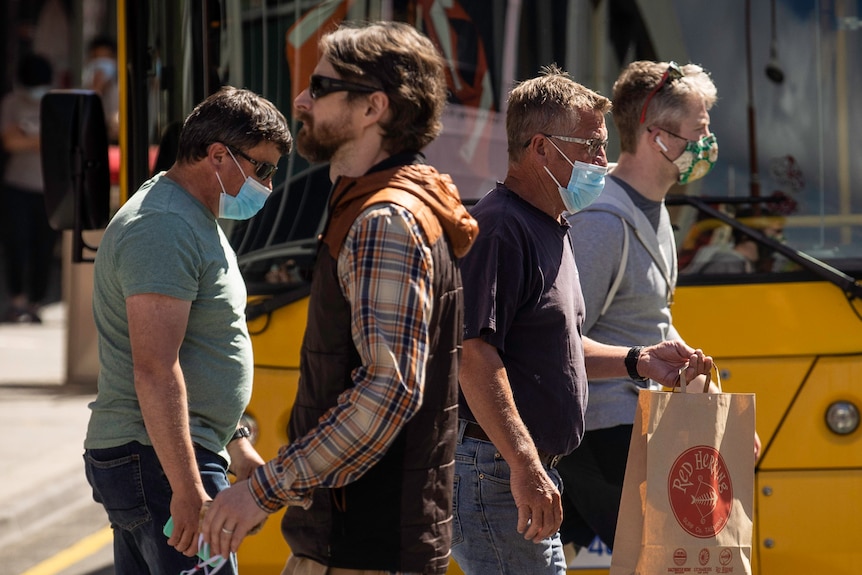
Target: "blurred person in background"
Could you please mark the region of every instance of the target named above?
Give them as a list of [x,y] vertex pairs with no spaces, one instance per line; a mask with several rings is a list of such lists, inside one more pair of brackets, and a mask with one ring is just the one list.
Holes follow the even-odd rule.
[[2,239],[4,246],[6,279],[10,302],[3,318],[7,322],[41,323],[39,309],[47,294],[58,234],[50,227],[45,206],[39,136],[40,101],[52,86],[53,72],[50,62],[43,56],[36,54],[26,54],[18,63],[14,90],[4,97],[0,106],[0,130],[3,148],[8,155],[0,197],[0,218]]
[[88,44],[87,61],[83,73],[83,87],[96,92],[101,96],[109,141],[116,142],[118,138],[119,122],[119,101],[117,67],[117,50],[115,41],[109,36],[100,35],[93,38]]

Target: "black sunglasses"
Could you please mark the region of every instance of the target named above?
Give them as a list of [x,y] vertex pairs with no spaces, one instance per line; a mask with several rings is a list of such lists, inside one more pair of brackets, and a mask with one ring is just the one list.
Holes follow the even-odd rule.
[[671,83],[683,77],[684,73],[680,67],[675,61],[670,61],[667,69],[663,74],[659,82],[654,89],[650,92],[645,101],[640,116],[640,125],[645,122],[648,106],[653,98],[666,84]]
[[265,161],[260,161],[253,158],[239,149],[232,146],[227,146],[231,151],[245,159],[255,167],[255,174],[259,180],[266,180],[272,177],[276,172],[278,168],[277,166]]
[[367,85],[319,75],[312,75],[310,79],[309,92],[310,97],[315,100],[335,92],[341,91],[363,93],[371,93],[380,91],[380,89]]

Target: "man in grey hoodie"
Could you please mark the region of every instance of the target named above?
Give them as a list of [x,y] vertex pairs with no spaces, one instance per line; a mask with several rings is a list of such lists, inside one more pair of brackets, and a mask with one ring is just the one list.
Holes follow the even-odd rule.
[[[707,174],[717,159],[717,140],[710,130],[709,110],[717,99],[717,89],[706,71],[694,64],[680,66],[673,62],[637,61],[625,68],[613,86],[613,119],[620,136],[621,152],[616,166],[610,171],[603,193],[594,204],[567,216],[586,308],[583,335],[604,344],[629,346],[681,339],[673,325],[670,308],[677,279],[677,254],[669,215],[663,200],[674,184],[686,184]],[[587,547],[596,535],[611,548],[613,544],[626,463],[639,390],[648,387],[652,381],[635,373],[629,377],[589,378],[589,407],[586,412],[586,431],[581,446],[557,466],[564,483],[564,517],[561,529],[562,542]]]

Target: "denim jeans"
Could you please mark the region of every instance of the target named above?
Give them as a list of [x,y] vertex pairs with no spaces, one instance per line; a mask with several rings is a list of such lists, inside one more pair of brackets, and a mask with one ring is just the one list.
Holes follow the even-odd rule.
[[[518,512],[510,489],[510,468],[490,442],[463,437],[465,422],[460,420],[455,462],[452,555],[466,575],[566,575],[566,564],[559,532],[537,544],[524,538],[517,530]],[[562,489],[562,482],[556,470],[550,468],[548,472],[558,489]]]
[[[84,454],[85,472],[93,491],[93,498],[105,508],[114,533],[114,565],[117,574],[179,575],[182,571],[194,568],[198,561],[198,557],[187,557],[168,545],[162,529],[170,516],[171,488],[153,448],[134,442],[114,448],[86,450]],[[196,448],[196,457],[205,490],[212,497],[230,485],[227,476],[226,463],[221,456],[201,448]],[[219,570],[219,575],[236,575],[236,559],[232,555],[230,563]]]

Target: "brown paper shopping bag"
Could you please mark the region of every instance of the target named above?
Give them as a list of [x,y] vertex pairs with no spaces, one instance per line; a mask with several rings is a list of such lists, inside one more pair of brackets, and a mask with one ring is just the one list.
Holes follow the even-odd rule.
[[684,383],[678,392],[641,390],[628,458],[611,566],[610,575],[650,575],[678,573],[750,575],[754,473],[755,400],[753,394],[685,392]]

